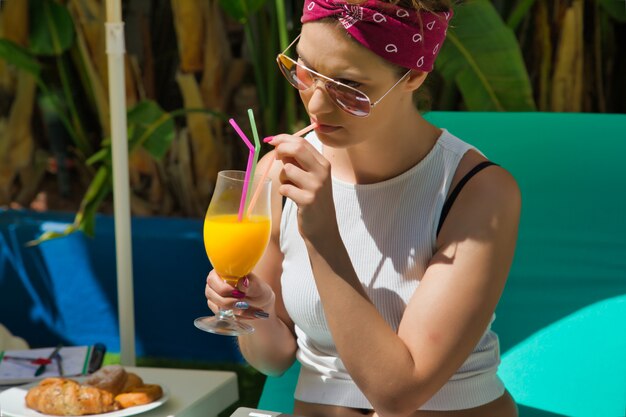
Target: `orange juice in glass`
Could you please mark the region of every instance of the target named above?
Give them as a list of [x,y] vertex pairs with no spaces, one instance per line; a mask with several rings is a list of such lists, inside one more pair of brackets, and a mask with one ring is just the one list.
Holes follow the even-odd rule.
[[240,222],[237,214],[227,214],[225,215],[206,216],[204,224],[204,243],[206,251],[213,266],[219,275],[231,285],[235,286],[240,278],[250,273],[253,268],[263,254],[268,243],[270,232],[270,217],[258,215],[244,216]]
[[[242,212],[241,197],[246,183],[244,171],[220,171],[218,177],[215,189],[205,217],[203,234],[205,249],[213,267],[221,278],[234,287],[240,279],[250,273],[263,254],[269,241],[271,225],[270,206],[270,194],[271,182],[268,178],[262,182],[252,180],[247,186],[248,197],[260,187],[257,200],[249,211],[246,206]],[[254,327],[237,320],[232,310],[220,310],[217,315],[197,318],[194,323],[198,329],[218,334],[234,336],[254,332]]]

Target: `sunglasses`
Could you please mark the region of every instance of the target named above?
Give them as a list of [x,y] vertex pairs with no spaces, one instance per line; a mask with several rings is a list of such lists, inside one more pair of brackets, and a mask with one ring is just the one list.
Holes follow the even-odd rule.
[[361,117],[365,117],[369,115],[374,107],[395,87],[410,74],[411,70],[407,71],[395,84],[376,101],[372,102],[366,94],[355,88],[335,80],[308,68],[304,65],[285,55],[288,49],[299,39],[299,35],[282,53],[278,54],[277,59],[278,67],[291,85],[300,91],[304,91],[310,88],[315,84],[316,80],[322,81],[327,94],[340,109],[354,116]]

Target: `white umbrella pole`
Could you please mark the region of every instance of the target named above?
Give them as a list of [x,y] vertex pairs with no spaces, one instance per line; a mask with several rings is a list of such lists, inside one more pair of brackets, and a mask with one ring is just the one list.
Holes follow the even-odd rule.
[[106,51],[108,58],[109,94],[112,147],[114,214],[116,253],[118,306],[120,337],[120,346],[121,364],[127,366],[134,366],[136,361],[135,348],[134,294],[133,287],[130,202],[127,127],[125,92],[125,73],[124,60],[125,50],[124,29],[121,10],[121,0],[107,0]]

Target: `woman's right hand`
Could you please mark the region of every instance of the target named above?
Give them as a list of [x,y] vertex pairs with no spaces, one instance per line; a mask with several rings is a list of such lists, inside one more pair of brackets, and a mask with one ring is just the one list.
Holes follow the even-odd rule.
[[208,275],[206,280],[205,293],[208,306],[216,315],[220,308],[225,309],[232,309],[238,317],[248,319],[264,319],[269,317],[269,312],[274,310],[275,294],[271,287],[266,283],[251,273],[245,277],[240,279],[236,288],[233,287],[227,283],[219,276],[214,269]]

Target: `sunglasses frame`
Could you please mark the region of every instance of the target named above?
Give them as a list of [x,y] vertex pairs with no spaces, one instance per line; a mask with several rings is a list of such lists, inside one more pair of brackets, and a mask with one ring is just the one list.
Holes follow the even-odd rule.
[[[276,61],[281,72],[292,86],[300,91],[306,91],[315,85],[316,78],[317,79],[325,80],[324,87],[327,93],[332,99],[334,104],[342,110],[351,115],[357,117],[366,117],[370,115],[373,108],[410,74],[412,70],[410,69],[392,86],[378,99],[372,103],[372,101],[367,94],[353,87],[340,82],[333,79],[309,68],[303,64],[301,64],[292,58],[286,55],[286,52],[297,42],[301,35],[299,34],[285,49],[284,51],[277,55]],[[341,106],[336,98],[328,92],[327,83],[334,84],[355,92],[355,95],[359,95],[365,97],[369,105],[367,113],[362,115],[356,114]],[[281,62],[281,57],[282,57],[313,75],[313,83],[309,86],[302,89],[292,83],[290,78],[284,73],[282,69],[284,66]]]

